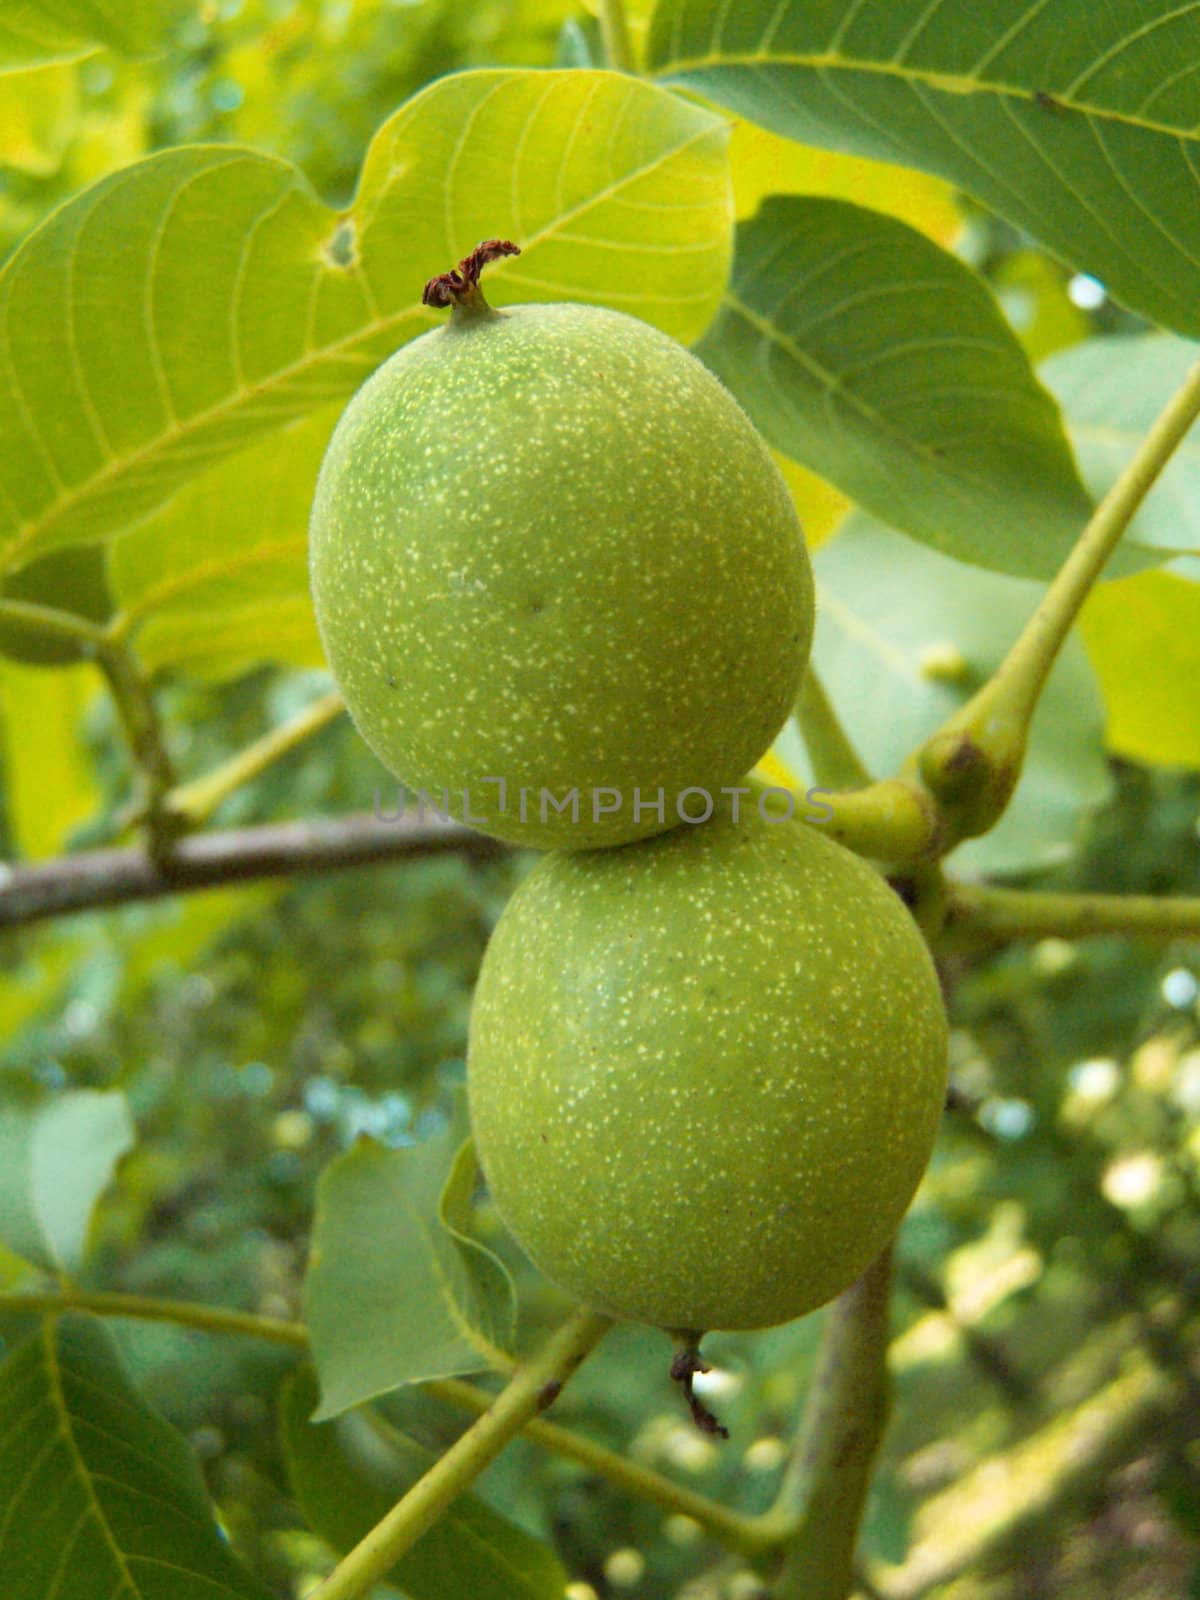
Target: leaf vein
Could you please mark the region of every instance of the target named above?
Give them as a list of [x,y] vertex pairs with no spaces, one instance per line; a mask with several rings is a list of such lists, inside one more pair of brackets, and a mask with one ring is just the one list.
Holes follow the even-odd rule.
[[59,1418],[58,1436],[62,1439],[86,1504],[86,1510],[95,1520],[102,1539],[112,1553],[118,1571],[133,1593],[138,1592],[121,1550],[95,1493],[90,1474],[71,1426],[72,1418],[66,1402],[55,1339],[57,1325],[54,1319],[46,1318],[40,1333],[47,1376],[54,1406]]
[[272,205],[258,215],[243,239],[231,285],[231,349],[235,386],[240,389],[246,386],[240,327],[245,288],[244,283],[246,268],[253,251],[254,242],[261,228],[280,211],[293,191],[290,185],[285,185]]
[[166,364],[163,358],[154,307],[155,279],[163,242],[171,219],[183,194],[201,179],[236,163],[236,156],[198,169],[179,182],[170,196],[152,236],[147,261],[143,302],[143,315],[147,336],[147,349],[157,378],[160,395],[169,423],[180,424],[182,419],[174,400]]
[[1116,40],[1062,91],[1067,96],[1073,98],[1086,83],[1127,50],[1160,28],[1200,10],[1200,0],[1189,0],[1187,3],[1148,21],[1138,28]]
[[[895,78],[913,87],[918,86],[946,94],[965,97],[976,94],[1028,104],[1034,89],[1020,84],[985,81],[962,72],[948,73],[929,68],[898,67],[894,62],[847,57],[834,51],[792,51],[766,56],[757,51],[741,51],[728,55],[713,54],[672,60],[662,65],[665,77],[677,78],[712,70],[723,71],[740,67],[755,69],[783,67],[800,68],[818,73],[832,69],[849,74]],[[1137,127],[1150,132],[1186,137],[1200,142],[1200,127],[1186,130],[1110,106],[1074,101],[1066,91],[1053,88],[1054,97],[1062,109],[1090,114],[1105,121]]]

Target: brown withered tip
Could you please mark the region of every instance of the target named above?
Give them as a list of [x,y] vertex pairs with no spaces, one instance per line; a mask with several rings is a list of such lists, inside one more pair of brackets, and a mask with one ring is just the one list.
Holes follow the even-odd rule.
[[503,257],[520,255],[520,248],[514,242],[498,239],[481,241],[454,269],[430,279],[424,286],[421,303],[436,308],[446,308],[459,303],[477,289],[483,268],[490,262]]
[[675,1353],[670,1366],[670,1378],[680,1384],[695,1423],[702,1432],[727,1440],[730,1434],[713,1413],[706,1408],[694,1391],[693,1383],[695,1375],[706,1373],[712,1369],[701,1358],[697,1343],[689,1341]]

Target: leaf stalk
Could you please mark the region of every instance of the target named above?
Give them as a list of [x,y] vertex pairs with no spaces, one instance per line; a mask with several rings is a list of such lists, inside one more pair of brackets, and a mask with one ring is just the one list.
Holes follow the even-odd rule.
[[606,62],[615,71],[631,74],[637,73],[638,68],[627,16],[623,0],[601,0],[600,9],[601,32]]
[[1019,781],[1025,757],[1031,721],[1050,672],[1083,605],[1146,496],[1200,413],[1200,365],[1198,361],[1140,444],[1136,454],[1098,506],[1077,543],[997,671],[911,758],[906,771],[918,775],[938,802],[948,823],[945,847],[989,831],[1001,817]]
[[310,1600],[359,1600],[409,1550],[517,1434],[558,1395],[561,1388],[612,1325],[609,1318],[580,1307],[551,1335],[539,1352],[518,1367],[512,1378],[489,1407],[338,1565],[313,1594]]

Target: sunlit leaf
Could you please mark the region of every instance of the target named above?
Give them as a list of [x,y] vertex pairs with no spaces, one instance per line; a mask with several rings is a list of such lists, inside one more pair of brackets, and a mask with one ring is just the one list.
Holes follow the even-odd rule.
[[1052,576],[1077,538],[1090,511],[1054,407],[984,284],[958,260],[904,223],[841,201],[790,196],[768,199],[753,220],[739,224],[734,274],[718,318],[696,346],[697,353],[732,389],[772,445],[833,482],[845,494],[913,537],[964,560],[1018,575]]
[[841,199],[895,216],[949,248],[962,232],[963,218],[950,185],[921,172],[795,142],[741,118],[734,125],[729,148],[737,218],[749,218],[767,197],[774,194],[797,194]]
[[45,1319],[38,1331],[16,1347],[0,1367],[0,1569],[4,1574],[5,1600],[165,1600],[268,1600],[268,1591],[237,1562],[217,1526],[198,1469],[182,1438],[143,1401],[126,1376],[107,1331],[94,1318]]
[[0,1118],[0,1238],[21,1257],[54,1272],[72,1272],[83,1258],[88,1229],[96,1202],[111,1181],[118,1159],[134,1146],[134,1130],[125,1096],[119,1092],[80,1090],[60,1094],[31,1105],[6,1105]]
[[326,410],[268,436],[191,482],[161,510],[111,544],[108,567],[118,608],[114,631],[134,641],[140,659],[149,668],[186,666],[210,676],[227,676],[264,660],[316,666],[323,660],[310,598],[307,561],[307,525],[319,464],[337,413]]
[[1200,769],[1200,582],[1157,571],[1100,587],[1089,599],[1081,622],[1084,640],[1103,693],[1107,712],[1107,744],[1115,753],[1133,760],[1166,766]]
[[655,13],[647,58],[652,69],[789,138],[933,172],[964,189],[1045,243],[1054,253],[1100,278],[1119,300],[1178,332],[1200,333],[1200,49],[1200,11],[1177,0],[1113,0],[1107,5],[1049,5],[1042,0],[863,0],[844,5],[798,0],[745,0],[716,6],[709,0],[662,0]]
[[77,118],[78,102],[77,73],[72,65],[55,64],[20,72],[0,73],[0,164],[37,177],[48,177],[58,170]]
[[568,299],[608,303],[691,340],[715,312],[728,266],[730,201],[723,120],[647,83],[607,72],[476,71],[444,78],[429,86],[384,125],[368,150],[354,206],[341,218],[318,200],[300,173],[285,162],[231,146],[170,148],[107,178],[50,216],[0,272],[0,560],[16,565],[57,544],[99,539],[133,525],[206,467],[270,431],[346,397],[390,350],[441,320],[420,303],[422,284],[488,235],[513,236],[525,252],[490,272],[492,300]]
[[787,483],[801,521],[806,543],[810,551],[816,550],[834,535],[850,507],[850,501],[830,483],[782,454],[775,452],[776,461]]
[[[312,1422],[318,1387],[309,1369],[301,1369],[284,1384],[280,1410],[283,1448],[293,1493],[308,1525],[340,1554],[355,1546],[437,1459],[405,1435],[367,1414],[353,1413],[331,1422]],[[385,1580],[412,1600],[561,1600],[567,1576],[557,1558],[547,1547],[471,1494],[460,1496],[445,1514],[389,1572]]]
[[36,860],[61,853],[72,831],[95,812],[100,797],[92,758],[80,735],[84,713],[101,685],[95,667],[84,665],[52,671],[0,661],[0,747],[3,757],[4,791],[9,830],[20,855]]

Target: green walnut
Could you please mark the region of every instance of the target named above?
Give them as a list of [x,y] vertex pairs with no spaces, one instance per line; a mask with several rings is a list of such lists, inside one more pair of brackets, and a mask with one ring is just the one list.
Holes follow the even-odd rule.
[[500,918],[484,959],[470,1022],[467,1087],[478,1154],[497,1208],[518,1241],[546,1275],[582,1302],[615,1316],[680,1332],[758,1328],[788,1321],[828,1301],[864,1271],[894,1233],[928,1162],[943,1105],[947,1074],[947,1027],[938,981],[922,939],[902,902],[869,865],[807,824],[763,818],[752,795],[724,817],[615,850],[547,855],[519,888]]
[[813,633],[813,586],[800,526],[789,492],[762,439],[727,390],[676,341],[630,316],[588,305],[538,304],[493,311],[476,282],[482,262],[516,248],[492,241],[426,289],[428,301],[453,305],[449,322],[400,349],[355,395],[334,432],[320,474],[311,521],[311,574],[316,614],[329,663],[362,736],[408,791],[509,841],[569,849],[621,843],[678,825],[677,795],[735,784],[768,747],[793,705]]

